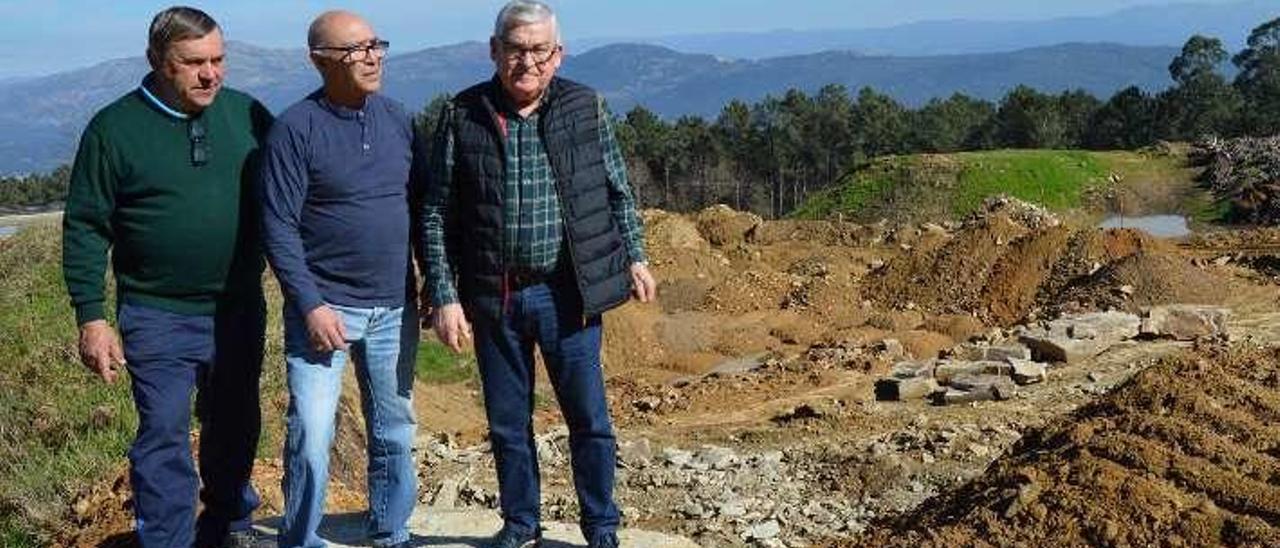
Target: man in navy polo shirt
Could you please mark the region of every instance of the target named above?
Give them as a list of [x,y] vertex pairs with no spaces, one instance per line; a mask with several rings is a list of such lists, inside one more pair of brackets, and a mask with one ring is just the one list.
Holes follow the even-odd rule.
[[351,356],[359,382],[368,436],[368,530],[373,546],[397,546],[408,542],[406,523],[416,500],[416,472],[412,456],[415,426],[411,395],[418,328],[411,260],[410,202],[416,177],[412,176],[414,132],[410,117],[397,102],[378,94],[388,42],[379,39],[366,21],[350,12],[332,11],[320,15],[311,26],[308,38],[311,59],[323,79],[323,87],[283,112],[268,137],[262,174],[263,224],[266,254],[283,289],[287,377],[290,394],[283,488],[286,503],[279,546],[324,546],[316,534],[324,509],[330,450],[344,364]]

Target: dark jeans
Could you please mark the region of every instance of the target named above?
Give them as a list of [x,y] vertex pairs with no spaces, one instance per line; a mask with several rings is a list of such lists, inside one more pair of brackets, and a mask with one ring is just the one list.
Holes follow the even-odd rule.
[[[143,547],[211,546],[219,544],[229,531],[247,529],[251,524],[251,513],[261,502],[249,481],[260,430],[259,387],[265,325],[264,303],[260,299],[243,305],[222,307],[214,316],[183,315],[134,304],[122,303],[117,317],[139,422],[137,435],[129,453],[137,534]],[[189,446],[192,389],[198,389],[195,407],[201,425],[198,478]],[[205,508],[195,520],[197,493]]]
[[600,356],[601,317],[583,318],[580,296],[570,280],[556,280],[511,292],[504,316],[496,321],[476,317],[475,343],[500,490],[500,501],[506,525],[528,533],[539,527],[540,508],[539,470],[532,428],[535,377],[533,351],[535,343],[541,351],[553,387],[570,432],[571,465],[581,512],[580,525],[587,540],[616,530],[621,519],[613,497],[616,447],[606,402]]

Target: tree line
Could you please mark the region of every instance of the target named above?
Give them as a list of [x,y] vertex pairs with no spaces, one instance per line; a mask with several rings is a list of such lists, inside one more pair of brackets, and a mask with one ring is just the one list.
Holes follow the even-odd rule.
[[[834,183],[849,171],[880,155],[938,153],[1006,148],[1091,149],[1136,149],[1163,141],[1196,141],[1211,137],[1265,136],[1280,133],[1280,21],[1279,17],[1253,29],[1243,50],[1230,57],[1220,39],[1198,35],[1191,37],[1168,67],[1173,86],[1154,94],[1129,86],[1103,101],[1080,89],[1051,95],[1020,85],[994,103],[958,93],[912,109],[875,89],[863,88],[853,95],[843,86],[829,85],[810,95],[796,89],[752,103],[730,101],[713,121],[690,115],[667,121],[639,105],[617,120],[618,134],[631,168],[632,183],[643,206],[685,211],[720,202],[776,218],[797,207],[811,193]],[[1223,72],[1234,65],[1233,79]]]
[[63,165],[46,174],[34,174],[18,177],[0,177],[0,208],[8,208],[15,209],[27,207],[41,207],[64,201],[66,197],[70,176],[70,165]]
[[[666,120],[640,105],[614,120],[638,202],[643,206],[685,212],[718,202],[777,218],[797,207],[808,195],[838,181],[844,174],[877,156],[1015,148],[1136,149],[1164,140],[1193,141],[1209,137],[1265,136],[1280,133],[1280,17],[1254,28],[1242,50],[1231,56],[1219,38],[1192,35],[1168,67],[1173,86],[1153,94],[1132,86],[1103,101],[1082,89],[1053,94],[1018,85],[998,101],[988,101],[957,93],[913,109],[876,90],[866,87],[853,94],[842,85],[829,85],[812,94],[795,89],[754,102],[730,101],[713,120],[693,115]],[[39,206],[64,199],[69,171],[65,165],[49,174],[0,179],[0,207]],[[416,117],[421,130],[431,133],[446,96],[437,96]],[[1223,71],[1229,66],[1235,71],[1231,78]]]

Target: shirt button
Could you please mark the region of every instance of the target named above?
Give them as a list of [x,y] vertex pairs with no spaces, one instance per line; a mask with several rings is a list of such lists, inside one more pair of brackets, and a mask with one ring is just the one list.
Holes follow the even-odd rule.
[[366,143],[362,145],[364,150],[368,150],[371,148],[370,144]]

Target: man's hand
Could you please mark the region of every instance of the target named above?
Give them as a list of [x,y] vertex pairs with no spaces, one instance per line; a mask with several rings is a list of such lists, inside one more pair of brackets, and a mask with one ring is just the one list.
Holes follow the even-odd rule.
[[314,349],[320,352],[331,352],[337,350],[346,350],[347,346],[346,339],[345,327],[340,317],[329,307],[323,304],[308,312],[305,318],[308,332],[309,339]]
[[442,306],[435,310],[432,318],[435,332],[440,340],[456,353],[461,353],[464,341],[472,338],[472,329],[460,304],[455,303]]
[[114,382],[121,366],[125,365],[121,344],[114,330],[109,326],[105,320],[94,320],[81,325],[79,331],[79,351],[81,362],[91,371],[108,383]]
[[656,296],[656,283],[646,264],[637,262],[632,264],[630,270],[633,283],[632,295],[642,303],[648,303],[653,301]]

